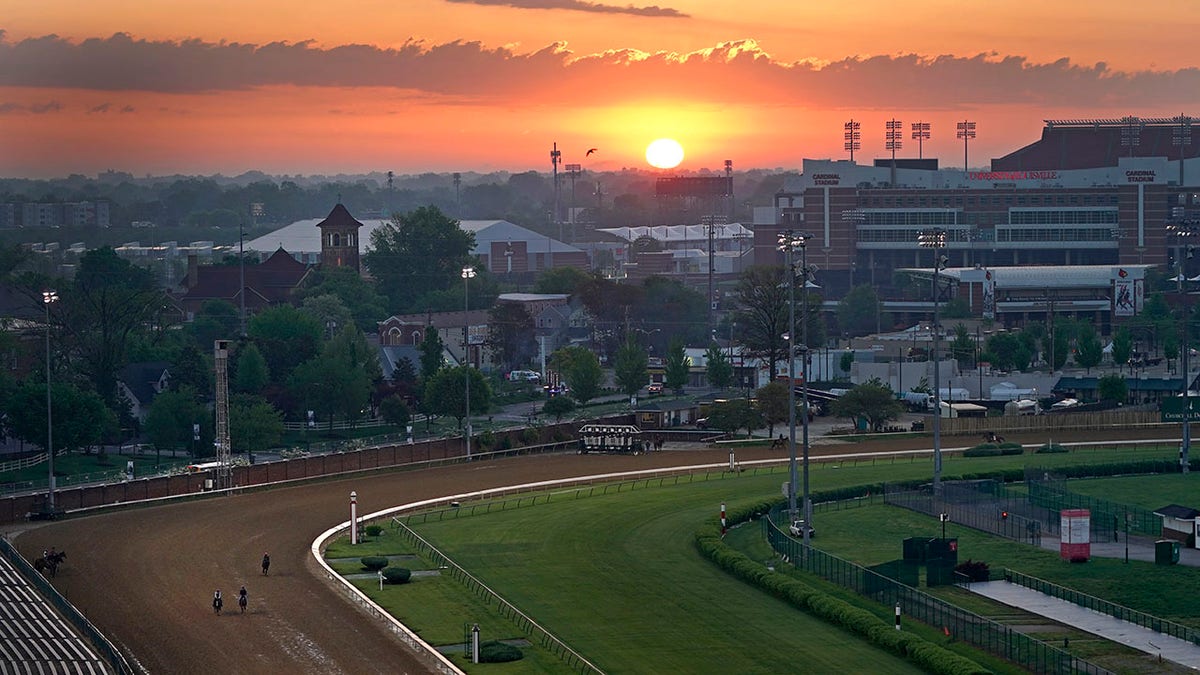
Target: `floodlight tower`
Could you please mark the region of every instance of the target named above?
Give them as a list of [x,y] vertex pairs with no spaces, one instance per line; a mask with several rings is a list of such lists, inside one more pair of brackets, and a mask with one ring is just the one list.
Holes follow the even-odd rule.
[[918,242],[920,247],[934,249],[934,269],[932,285],[933,303],[932,341],[933,377],[933,401],[934,407],[933,430],[934,469],[933,476],[933,488],[935,497],[941,497],[941,483],[942,465],[940,427],[941,410],[940,391],[939,344],[940,330],[938,312],[941,291],[940,284],[940,270],[945,268],[947,258],[941,251],[946,247],[948,235],[946,230],[937,228],[919,233]]
[[50,315],[50,305],[60,300],[56,290],[46,290],[42,292],[46,316],[45,336],[46,348],[46,395],[47,417],[47,439],[46,448],[49,468],[48,483],[47,513],[50,518],[56,517],[55,506],[55,491],[54,454],[52,428],[51,373],[51,362],[50,339],[51,326]]
[[968,146],[969,140],[976,138],[976,122],[965,120],[956,124],[957,130],[956,137],[963,140],[964,144],[964,172],[969,171],[968,150]]
[[895,118],[886,122],[886,149],[891,151],[891,170],[890,183],[891,187],[895,187],[896,183],[896,151],[902,148],[902,135],[903,123]]
[[[790,473],[789,492],[789,515],[794,520],[797,509],[796,499],[798,478],[796,444],[795,359],[796,345],[796,330],[794,292],[796,273],[794,266],[794,254],[798,249],[801,253],[801,264],[804,281],[803,293],[807,293],[808,269],[806,263],[806,245],[812,235],[785,230],[778,235],[778,247],[785,255],[785,272],[788,282],[789,330],[787,335],[788,345],[788,385]],[[804,516],[805,525],[802,529],[805,546],[809,544],[809,529],[811,525],[811,504],[808,492],[808,451],[807,368],[807,344],[805,344],[804,398],[805,408],[803,420],[804,428]],[[803,334],[802,340],[807,340],[807,305],[806,301]]]
[[471,366],[470,359],[469,310],[469,300],[468,281],[476,276],[476,269],[472,266],[463,266],[461,272],[461,276],[464,282],[464,358],[465,366],[464,370],[465,392],[465,422],[466,456],[469,461],[471,457],[471,432],[472,428],[470,416],[470,370]]
[[[560,240],[562,239],[560,210],[560,185],[559,180],[558,167],[561,162],[561,151],[558,151],[556,142],[554,142],[550,153],[550,157],[552,162],[554,201],[553,222],[559,224],[560,230]],[[552,248],[548,253],[548,267],[553,267],[553,253]]]
[[216,420],[215,437],[217,459],[220,464],[216,472],[218,489],[232,488],[231,459],[231,444],[229,424],[229,398],[227,373],[229,340],[216,340],[214,344],[215,396],[214,400]]
[[581,165],[577,163],[565,164],[565,169],[569,176],[571,181],[571,199],[569,221],[572,227],[572,239],[575,240],[578,236],[576,232],[576,197],[575,186],[576,180],[581,174]]
[[911,124],[912,136],[912,140],[918,140],[919,159],[923,159],[923,140],[929,139],[931,126],[929,122],[919,122]]
[[854,159],[854,151],[861,149],[861,123],[852,119],[844,123],[844,149],[850,153],[849,159],[852,163]]
[[1184,166],[1186,153],[1185,148],[1191,145],[1192,137],[1192,128],[1193,118],[1182,114],[1171,119],[1176,125],[1172,133],[1172,145],[1179,148],[1179,183],[1180,187],[1184,186]]
[[1135,116],[1126,116],[1119,119],[1123,126],[1121,130],[1121,146],[1129,148],[1129,157],[1134,157],[1134,148],[1140,147],[1141,136],[1141,132],[1144,125],[1139,117]]
[[[1185,244],[1177,255],[1178,269],[1177,280],[1177,289],[1182,307],[1181,332],[1181,371],[1183,375],[1183,393],[1182,432],[1179,459],[1182,473],[1189,473],[1190,435],[1190,393],[1191,387],[1189,359],[1189,333],[1192,308],[1184,292],[1183,282],[1186,278],[1184,260],[1193,256],[1193,248],[1192,244]],[[1181,219],[1166,225],[1167,232],[1182,241],[1196,234],[1199,223],[1186,219]]]

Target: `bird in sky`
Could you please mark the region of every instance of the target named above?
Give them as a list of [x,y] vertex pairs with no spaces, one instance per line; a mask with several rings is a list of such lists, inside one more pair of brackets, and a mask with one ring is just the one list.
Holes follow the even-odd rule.
[[585,156],[590,156],[590,155],[598,150],[597,148],[591,148],[586,151]]

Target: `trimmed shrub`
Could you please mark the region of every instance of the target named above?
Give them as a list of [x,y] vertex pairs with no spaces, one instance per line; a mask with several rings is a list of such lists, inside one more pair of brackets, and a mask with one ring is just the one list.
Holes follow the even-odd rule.
[[361,566],[368,571],[378,571],[383,569],[388,566],[388,558],[381,556],[368,556],[360,559]]
[[999,444],[999,447],[1001,454],[1006,456],[1013,455],[1020,455],[1024,453],[1024,448],[1021,444],[1010,442]]
[[365,526],[365,532],[367,536],[374,537],[378,537],[383,533],[384,529],[382,526],[373,524]]
[[992,457],[999,456],[1003,453],[998,445],[990,443],[983,443],[970,448],[963,452],[963,457]]
[[1040,454],[1055,453],[1068,453],[1068,449],[1058,443],[1048,442],[1038,447],[1034,452]]
[[382,571],[385,582],[389,584],[401,584],[408,583],[411,578],[411,570],[406,568],[387,566]]
[[522,445],[532,445],[537,444],[540,440],[540,436],[539,431],[535,428],[530,427],[522,430],[519,434],[519,439]]
[[485,663],[499,663],[516,661],[523,659],[523,653],[520,648],[498,641],[488,641],[480,644],[480,662]]

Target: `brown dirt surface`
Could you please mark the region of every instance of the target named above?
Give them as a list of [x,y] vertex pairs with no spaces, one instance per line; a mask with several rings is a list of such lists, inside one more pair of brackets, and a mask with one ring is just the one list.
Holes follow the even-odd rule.
[[[313,540],[327,529],[349,518],[349,493],[356,490],[361,515],[406,502],[535,481],[639,469],[728,462],[728,450],[669,447],[664,452],[638,456],[574,455],[522,457],[416,471],[392,471],[227,495],[192,502],[130,508],[45,524],[22,531],[14,543],[29,560],[51,545],[69,554],[53,584],[123,651],[134,667],[150,673],[432,673],[427,664],[324,580],[309,552]],[[890,451],[931,447],[929,438],[907,438],[867,443],[823,445],[813,452]],[[742,461],[786,455],[777,450],[739,448],[736,457]],[[236,590],[244,583],[251,599],[245,616],[237,613]],[[214,589],[221,589],[226,600],[224,614],[215,616],[210,604]],[[262,553],[271,553],[270,576],[259,573]],[[974,439],[946,438],[943,447],[973,445]],[[1042,442],[1014,436],[1008,440]]]

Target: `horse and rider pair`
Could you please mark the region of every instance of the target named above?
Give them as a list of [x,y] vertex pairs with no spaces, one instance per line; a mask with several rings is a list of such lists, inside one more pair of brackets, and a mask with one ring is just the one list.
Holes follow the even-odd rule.
[[[245,612],[248,604],[248,594],[244,585],[239,589],[238,598],[238,603],[241,614]],[[223,607],[223,599],[221,591],[218,588],[214,593],[212,604],[215,614],[220,614]]]
[[50,577],[55,577],[59,566],[66,557],[65,551],[61,552],[57,551],[52,547],[47,551],[43,551],[42,557],[34,561],[34,567],[37,572],[45,574],[47,571]]

